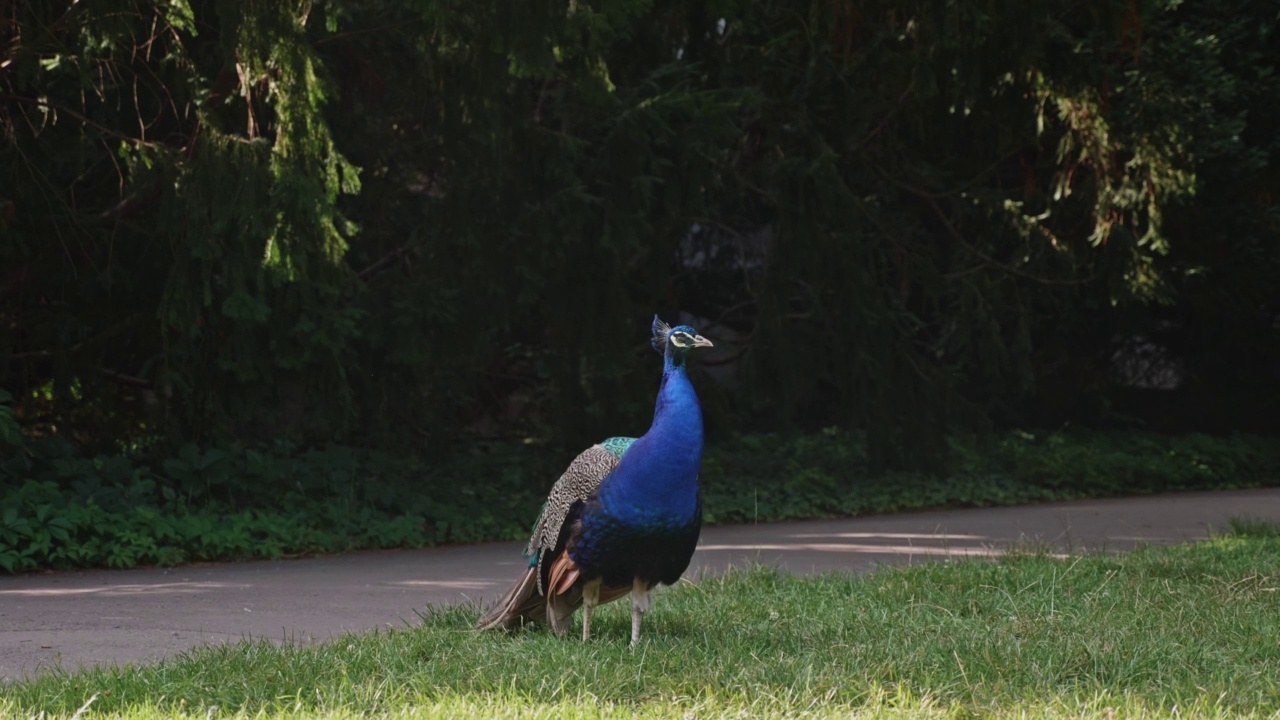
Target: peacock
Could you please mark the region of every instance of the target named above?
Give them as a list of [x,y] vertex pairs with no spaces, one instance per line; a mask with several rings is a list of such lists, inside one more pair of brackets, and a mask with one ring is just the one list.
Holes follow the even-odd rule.
[[685,369],[690,352],[713,344],[686,324],[672,328],[655,316],[652,325],[652,344],[665,360],[651,428],[639,438],[611,437],[578,454],[552,488],[523,554],[529,564],[522,576],[496,605],[477,622],[477,629],[512,628],[544,618],[558,635],[565,635],[576,608],[583,607],[583,640],[589,640],[593,608],[630,594],[632,599],[632,649],[639,642],[642,618],[651,605],[650,590],[658,583],[673,585],[689,566],[701,529],[702,505],[698,482],[703,444],[703,424],[699,402]]

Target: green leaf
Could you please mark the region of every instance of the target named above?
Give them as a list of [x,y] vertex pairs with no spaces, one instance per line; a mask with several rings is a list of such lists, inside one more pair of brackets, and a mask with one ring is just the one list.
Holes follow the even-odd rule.
[[198,34],[194,14],[188,0],[168,0],[168,8],[167,19],[174,28],[187,32],[194,36]]

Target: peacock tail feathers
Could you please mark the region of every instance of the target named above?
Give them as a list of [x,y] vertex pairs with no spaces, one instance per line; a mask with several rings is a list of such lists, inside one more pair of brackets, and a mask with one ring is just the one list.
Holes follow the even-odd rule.
[[478,630],[488,630],[500,628],[511,628],[522,622],[530,622],[537,619],[537,615],[545,610],[545,601],[535,590],[536,581],[534,568],[530,568],[494,606],[480,618],[476,626]]

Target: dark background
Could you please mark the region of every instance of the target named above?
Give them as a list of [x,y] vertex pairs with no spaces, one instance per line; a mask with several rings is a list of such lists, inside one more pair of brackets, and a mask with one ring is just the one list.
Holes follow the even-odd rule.
[[1274,2],[845,1],[563,2],[237,2],[122,0],[74,3],[0,1],[0,379],[26,438],[60,437],[91,453],[286,441],[302,447],[334,443],[437,458],[493,438],[571,446],[644,430],[659,372],[646,338],[651,315],[693,324],[718,343],[696,374],[713,443],[739,432],[809,432],[834,426],[862,434],[872,467],[945,469],[948,435],[1015,427],[1274,433],[1280,416],[1279,61]]

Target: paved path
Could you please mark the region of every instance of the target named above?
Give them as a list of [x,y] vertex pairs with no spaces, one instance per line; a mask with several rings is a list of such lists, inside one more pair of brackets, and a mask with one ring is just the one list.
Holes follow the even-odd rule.
[[[169,569],[51,573],[0,578],[0,680],[34,676],[59,666],[71,670],[84,665],[145,661],[168,656],[202,644],[237,640],[246,636],[313,641],[342,633],[416,624],[415,611],[430,605],[494,598],[521,570],[519,543],[492,543],[424,550],[367,552],[307,559],[200,565]],[[694,574],[757,562],[780,566],[799,574],[835,570],[864,571],[876,565],[996,554],[1010,544],[1031,538],[1065,550],[1127,550],[1140,543],[1169,544],[1204,538],[1213,530],[1224,530],[1232,517],[1280,518],[1280,489],[1170,495],[1019,507],[927,512],[848,519],[708,528],[694,557]]]

